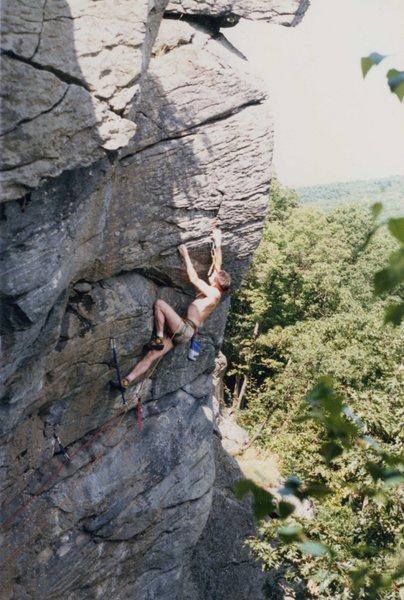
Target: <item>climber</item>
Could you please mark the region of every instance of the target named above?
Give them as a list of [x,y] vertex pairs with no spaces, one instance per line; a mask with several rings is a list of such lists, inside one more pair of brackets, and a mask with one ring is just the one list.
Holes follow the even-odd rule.
[[199,292],[194,301],[189,305],[186,316],[182,317],[164,300],[159,299],[155,302],[154,309],[155,335],[147,345],[148,351],[142,359],[121,382],[121,386],[116,380],[110,382],[112,387],[121,391],[137,380],[148,371],[156,359],[160,358],[167,353],[176,345],[184,344],[191,340],[200,326],[219,304],[222,294],[230,288],[231,280],[230,275],[221,269],[222,261],[221,239],[222,237],[220,229],[215,228],[212,233],[212,237],[215,247],[213,264],[214,268],[209,278],[209,284],[199,277],[192,263],[185,245],[179,245],[178,250],[184,261],[189,279]]

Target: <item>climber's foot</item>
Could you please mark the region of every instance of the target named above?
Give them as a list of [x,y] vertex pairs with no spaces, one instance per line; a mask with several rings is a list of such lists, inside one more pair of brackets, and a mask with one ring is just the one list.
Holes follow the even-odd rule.
[[148,343],[147,346],[148,350],[163,350],[164,348],[164,341],[162,337],[156,336],[157,337],[153,337]]
[[110,387],[117,390],[121,392],[125,392],[128,388],[129,387],[129,383],[128,379],[124,378],[121,381],[117,380],[110,380]]

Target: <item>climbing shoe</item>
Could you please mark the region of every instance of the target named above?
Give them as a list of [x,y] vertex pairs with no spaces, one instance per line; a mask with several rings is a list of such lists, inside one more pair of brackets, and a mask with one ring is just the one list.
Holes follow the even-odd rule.
[[162,350],[164,347],[164,342],[163,338],[157,336],[153,338],[148,342],[147,347],[150,350]]
[[114,380],[110,380],[110,387],[117,390],[121,392],[125,392],[128,389],[129,385],[129,381],[125,378],[123,378],[120,383],[118,379]]

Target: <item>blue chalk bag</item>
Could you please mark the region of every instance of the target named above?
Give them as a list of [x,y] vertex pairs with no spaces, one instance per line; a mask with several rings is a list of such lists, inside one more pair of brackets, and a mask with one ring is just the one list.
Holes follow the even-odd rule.
[[194,361],[198,358],[199,354],[200,354],[201,346],[200,342],[198,342],[195,336],[191,338],[191,340],[188,352],[188,359]]

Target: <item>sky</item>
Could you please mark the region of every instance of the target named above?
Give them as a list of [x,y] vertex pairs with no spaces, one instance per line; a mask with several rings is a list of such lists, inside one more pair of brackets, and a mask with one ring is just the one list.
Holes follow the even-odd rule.
[[[386,71],[390,68],[404,69],[404,0],[311,0],[311,4],[303,20],[297,27],[289,28],[258,22],[242,20],[236,27],[221,31],[249,60],[253,69],[265,82],[268,88],[275,127],[274,169],[283,184],[294,187],[344,181],[372,179],[404,174],[404,105],[387,87]],[[360,59],[372,52],[390,55],[378,67],[374,67],[363,80]]]

